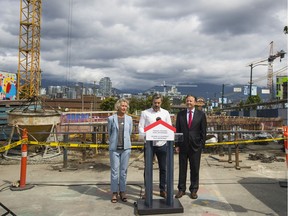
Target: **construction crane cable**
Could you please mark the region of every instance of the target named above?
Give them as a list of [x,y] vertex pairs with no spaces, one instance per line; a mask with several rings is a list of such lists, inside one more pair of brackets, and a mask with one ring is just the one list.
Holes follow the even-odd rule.
[[[273,71],[273,76],[280,74],[286,70],[287,70],[288,66],[283,66],[285,67],[281,68],[278,70],[274,72]],[[257,79],[253,80],[253,82],[254,84],[267,79],[267,74]],[[238,93],[232,92],[230,93],[225,94],[226,97],[230,96],[230,97],[237,94]]]
[[72,33],[73,17],[73,0],[69,0],[69,9],[67,21],[68,26],[67,33],[67,43],[66,60],[66,83],[67,87],[69,82],[70,82],[71,72],[71,51],[72,41],[71,37]]
[[[287,70],[287,66],[284,66],[284,67],[274,72],[273,71],[273,76],[279,74],[280,74],[286,70]],[[260,82],[258,81],[266,80],[267,79],[267,75],[263,76],[259,78],[254,80],[253,83]]]

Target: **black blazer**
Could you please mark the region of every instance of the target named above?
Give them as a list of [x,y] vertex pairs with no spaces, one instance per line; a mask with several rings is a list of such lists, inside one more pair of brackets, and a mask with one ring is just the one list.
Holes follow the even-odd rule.
[[183,133],[183,139],[175,144],[177,146],[180,148],[180,151],[187,151],[190,149],[194,150],[192,151],[196,151],[199,149],[203,149],[201,148],[205,146],[206,136],[207,124],[206,115],[203,111],[199,110],[197,108],[194,110],[192,124],[190,128],[188,128],[187,119],[187,109],[181,111],[177,114],[176,125],[176,132],[179,133]]

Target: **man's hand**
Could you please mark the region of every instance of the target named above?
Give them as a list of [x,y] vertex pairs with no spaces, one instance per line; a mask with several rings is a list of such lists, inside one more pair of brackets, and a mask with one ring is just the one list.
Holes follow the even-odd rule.
[[179,147],[175,147],[175,152],[178,153],[179,153],[180,150]]

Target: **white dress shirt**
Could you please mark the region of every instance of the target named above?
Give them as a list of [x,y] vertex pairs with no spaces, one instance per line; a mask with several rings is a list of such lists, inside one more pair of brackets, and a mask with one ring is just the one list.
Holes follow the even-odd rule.
[[[149,108],[149,109],[142,111],[138,126],[139,130],[139,134],[143,136],[144,132],[144,128],[151,124],[155,122],[157,118],[161,118],[161,120],[169,124],[170,125],[172,125],[172,123],[170,115],[168,111],[162,108],[160,108],[160,110],[156,112],[155,112],[153,108]],[[153,144],[153,146],[162,146],[167,142],[165,141],[154,141]]]

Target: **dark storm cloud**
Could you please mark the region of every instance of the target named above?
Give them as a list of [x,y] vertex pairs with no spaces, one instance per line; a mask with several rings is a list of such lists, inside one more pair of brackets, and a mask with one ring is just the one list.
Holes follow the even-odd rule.
[[[206,11],[206,13],[198,13],[198,14],[202,23],[201,27],[201,31],[206,34],[214,34],[218,35],[225,34],[234,35],[265,33],[269,35],[269,31],[273,31],[276,30],[275,27],[279,21],[275,16],[275,11],[278,11],[286,5],[280,3],[276,3],[272,1],[258,1],[260,0],[251,2],[247,1],[247,3],[240,6],[234,7],[222,8],[220,4],[218,8],[211,8]],[[263,28],[264,25],[267,28]]]
[[[105,76],[110,76],[114,87],[120,88],[127,87],[145,89],[164,82],[169,83],[184,82],[188,80],[194,83],[201,82],[221,83],[229,82],[233,79],[242,84],[249,82],[250,71],[246,66],[250,62],[267,57],[269,53],[270,41],[274,40],[274,51],[286,48],[286,37],[283,33],[283,28],[286,23],[287,8],[285,0],[274,1],[268,0],[244,0],[240,1],[214,0],[179,0],[114,0],[110,1],[102,0],[95,1],[91,0],[80,1],[72,0],[50,0],[42,2],[41,49],[41,67],[45,76],[55,77],[60,79],[64,77],[72,81],[78,80],[83,82],[98,81]],[[0,5],[0,61],[1,69],[17,71],[17,66],[20,0],[1,0]],[[274,65],[275,69],[283,67],[284,63],[277,61]],[[262,69],[267,73],[267,67]]]
[[42,16],[43,20],[45,20],[49,22],[51,20],[58,19],[62,19],[66,20],[69,15],[69,14],[73,13],[72,7],[75,1],[65,0],[60,1],[58,0],[54,0],[44,1],[42,0]]

